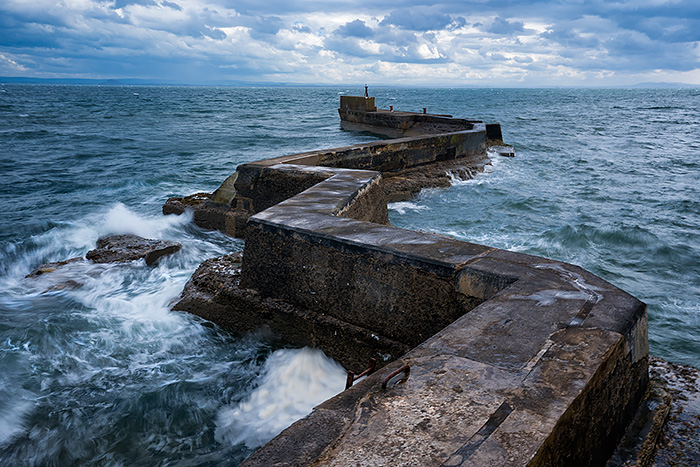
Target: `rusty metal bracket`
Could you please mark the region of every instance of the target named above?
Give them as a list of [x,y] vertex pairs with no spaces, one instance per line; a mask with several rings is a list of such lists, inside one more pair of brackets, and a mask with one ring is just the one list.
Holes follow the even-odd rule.
[[408,378],[410,374],[410,369],[409,365],[404,365],[387,376],[383,382],[381,388],[385,391],[390,380],[401,373],[405,373],[406,374],[405,378]]
[[348,370],[345,390],[349,389],[354,383],[358,379],[364,376],[368,376],[374,372],[376,368],[376,358],[370,358],[368,368],[358,375],[356,375],[350,370]]

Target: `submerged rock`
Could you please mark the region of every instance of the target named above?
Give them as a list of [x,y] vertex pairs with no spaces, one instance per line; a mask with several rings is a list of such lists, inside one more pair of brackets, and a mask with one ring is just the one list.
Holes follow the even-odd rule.
[[65,265],[76,262],[85,260],[81,257],[76,257],[67,260],[47,263],[43,264],[39,266],[30,273],[25,276],[27,278],[33,278],[38,277],[44,274],[50,273],[55,271],[59,268]]
[[144,258],[147,265],[153,265],[160,257],[174,253],[181,249],[181,244],[176,242],[147,239],[134,235],[116,235],[98,239],[96,249],[90,251],[86,254],[86,258],[96,263],[123,262],[133,261]]
[[166,215],[171,214],[175,214],[179,215],[183,213],[188,209],[194,209],[208,200],[213,195],[210,193],[200,192],[184,197],[174,197],[168,198],[162,208],[162,212]]

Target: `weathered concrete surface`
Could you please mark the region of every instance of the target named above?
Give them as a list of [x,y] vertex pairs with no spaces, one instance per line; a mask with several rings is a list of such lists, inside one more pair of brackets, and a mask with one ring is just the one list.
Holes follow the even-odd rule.
[[612,457],[607,462],[606,467],[696,466],[700,464],[700,371],[696,368],[671,363],[657,357],[650,357],[649,370],[651,379],[648,392],[634,419]]
[[[483,123],[476,120],[457,119],[449,115],[433,114],[377,109],[374,103],[374,98],[368,98],[353,96],[341,96],[340,105],[338,110],[341,120],[341,127],[346,130],[355,131],[366,131],[392,138],[454,132],[473,129],[473,123]],[[496,133],[496,127],[488,128],[491,139],[500,139],[500,125]]]
[[323,313],[316,312],[275,299],[267,298],[254,289],[247,289],[240,286],[241,254],[210,259],[201,264],[186,285],[178,302],[173,306],[174,310],[187,311],[234,331],[242,333],[266,329],[287,345],[323,348],[327,355],[340,362],[346,368],[359,373],[365,369],[370,359],[375,357],[378,368],[408,352],[411,346],[377,335],[374,331],[350,324]]
[[[343,393],[317,407],[308,417],[298,421],[252,456],[246,465],[604,465],[634,414],[648,386],[648,352],[646,306],[641,302],[577,266],[458,241],[444,236],[398,229],[388,225],[382,173],[464,157],[484,158],[486,125],[470,121],[471,130],[389,142],[299,154],[244,165],[238,168],[229,208],[224,202],[222,209],[245,211],[250,217],[245,228],[246,243],[240,274],[228,260],[216,260],[194,275],[178,307],[244,329],[267,326],[292,341],[311,342],[342,362],[352,359],[351,370],[362,371],[363,356],[380,354],[382,346],[389,348],[392,361],[401,347],[414,349]],[[380,390],[386,374],[404,365],[411,366],[407,381]]]
[[[357,329],[370,330],[379,338],[409,346],[428,340],[390,366],[409,364],[412,369],[400,402],[405,411],[395,419],[386,414],[394,405],[377,405],[365,414],[368,402],[356,388],[328,403],[342,411],[331,415],[323,407],[267,445],[249,460],[250,465],[272,465],[283,460],[289,465],[305,465],[310,454],[307,449],[296,459],[288,447],[338,431],[344,435],[321,449],[318,460],[336,465],[352,465],[362,457],[374,463],[413,465],[529,465],[601,465],[610,454],[645,392],[647,380],[646,314],[644,304],[576,266],[472,244],[437,235],[405,231],[386,225],[341,216],[349,204],[362,202],[367,207],[383,203],[378,187],[380,175],[374,172],[277,164],[266,170],[298,176],[306,172],[322,182],[249,218],[240,287],[307,313],[302,321],[321,315]],[[456,383],[439,384],[445,371],[441,364],[454,369],[478,367],[484,371],[459,375],[460,397],[450,396]],[[479,410],[455,430],[447,406],[459,412],[463,397]],[[310,426],[323,426],[317,417],[340,424],[321,433],[308,431]],[[371,394],[380,383],[380,375],[356,385]],[[222,313],[232,313],[230,320],[240,320],[229,297]],[[365,209],[354,213],[360,218],[377,209]],[[484,396],[481,387],[496,388]],[[386,436],[386,442],[369,441]],[[335,353],[343,352],[334,341]],[[424,437],[415,435],[424,427]],[[274,326],[296,328],[283,323]],[[451,421],[442,425],[443,416]]]
[[340,96],[340,107],[344,109],[366,112],[373,112],[377,110],[374,97],[350,96]]
[[664,385],[652,380],[644,400],[640,404],[634,418],[628,426],[624,436],[611,457],[606,463],[606,467],[632,466],[637,467],[646,467],[651,465],[659,438],[666,422],[672,403],[672,399],[669,393],[665,390]]
[[490,149],[501,156],[506,157],[513,157],[515,156],[514,149],[510,146],[496,145],[498,146],[491,146]]
[[104,237],[97,240],[97,248],[88,252],[85,257],[95,263],[126,262],[137,260],[143,258],[147,265],[152,265],[163,256],[175,253],[181,249],[181,245],[176,242],[147,239],[134,235],[127,234]]
[[[316,412],[291,427],[249,459],[248,465],[308,465],[310,452],[290,454],[289,447],[320,434],[308,428],[317,424],[315,417],[329,418],[332,411],[338,425],[326,429],[344,434],[328,446],[314,448],[320,465],[355,465],[359,462],[376,465],[600,465],[608,458],[644,392],[646,384],[646,331],[645,308],[640,302],[580,269],[560,263],[486,248],[475,255],[466,243],[462,259],[439,242],[432,249],[428,238],[417,249],[436,250],[443,263],[451,259],[464,266],[464,272],[455,276],[455,286],[487,300],[384,370],[318,408]],[[406,364],[411,365],[411,375],[405,384],[385,393],[378,391],[381,379],[393,368]],[[624,319],[600,320],[610,306],[624,311]],[[381,250],[385,253],[402,242],[386,235]],[[431,267],[437,266],[437,257],[431,257]],[[420,330],[421,322],[408,329]],[[381,305],[374,313],[381,314]]]

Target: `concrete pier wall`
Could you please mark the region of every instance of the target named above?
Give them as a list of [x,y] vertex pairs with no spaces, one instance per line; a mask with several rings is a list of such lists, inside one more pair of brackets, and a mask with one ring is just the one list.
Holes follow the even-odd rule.
[[[644,303],[575,265],[459,241],[446,236],[404,230],[389,226],[381,172],[395,166],[431,164],[443,157],[483,157],[486,131],[484,124],[472,123],[470,130],[293,155],[243,165],[207,206],[238,218],[232,233],[246,235],[242,268],[214,267],[194,276],[177,308],[191,311],[240,331],[268,326],[295,342],[311,342],[357,372],[362,371],[359,355],[378,357],[380,370],[316,408],[250,457],[245,465],[602,465],[609,457],[646,390],[648,357],[646,309]],[[403,373],[387,382],[387,375],[401,368]]]
[[[429,165],[436,162],[462,160],[471,165],[486,163],[486,125],[482,123],[473,123],[465,130],[449,133],[425,135],[421,137],[408,137],[386,141],[378,141],[350,146],[295,154],[244,164],[239,167],[229,183],[225,182],[213,197],[195,210],[195,222],[203,227],[219,230],[232,236],[243,237],[248,217],[264,210],[318,183],[326,176],[324,172],[302,174],[299,170],[290,170],[291,166],[331,167],[362,170],[369,169],[381,172],[389,172]],[[272,167],[285,164],[288,170],[277,170]]]
[[[292,465],[306,465],[310,451],[306,448],[290,453],[288,443],[313,445],[332,425],[325,406],[345,414],[332,429],[344,434],[319,452],[333,465],[351,465],[369,458],[371,465],[449,465],[449,459],[463,459],[458,465],[598,465],[607,459],[643,395],[647,384],[646,310],[644,304],[580,268],[562,263],[462,242],[442,236],[401,230],[389,226],[338,216],[349,199],[374,198],[371,188],[378,178],[370,172],[337,170],[336,174],[300,194],[249,218],[241,285],[267,296],[324,314],[415,348],[381,373],[408,363],[412,373],[405,383],[393,391],[379,391],[381,377],[370,378],[300,421],[248,460],[249,465],[268,465],[284,459]],[[411,432],[425,419],[432,437],[452,440],[438,448]],[[411,411],[388,423],[395,402],[420,403],[422,414]],[[481,429],[498,422],[485,441],[473,446]],[[304,170],[279,164],[274,170]],[[375,394],[371,407],[367,407],[366,395]],[[410,454],[397,446],[411,446]],[[459,413],[470,420],[453,419]]]

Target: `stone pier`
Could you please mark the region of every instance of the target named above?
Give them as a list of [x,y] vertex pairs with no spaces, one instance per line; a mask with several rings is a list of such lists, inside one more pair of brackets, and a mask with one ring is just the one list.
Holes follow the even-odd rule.
[[379,370],[318,407],[252,455],[244,465],[354,465],[474,466],[605,465],[649,385],[646,307],[642,302],[575,265],[460,241],[440,235],[402,230],[389,225],[387,213],[387,180],[450,162],[477,170],[488,162],[486,151],[489,140],[501,139],[499,127],[474,120],[381,110],[355,97],[340,108],[342,123],[379,133],[388,128],[401,138],[341,148],[297,154],[242,165],[195,213],[197,223],[246,239],[242,260],[230,256],[206,261],[190,280],[176,309],[189,311],[241,332],[265,327],[293,345],[315,345],[358,374],[374,357]]

